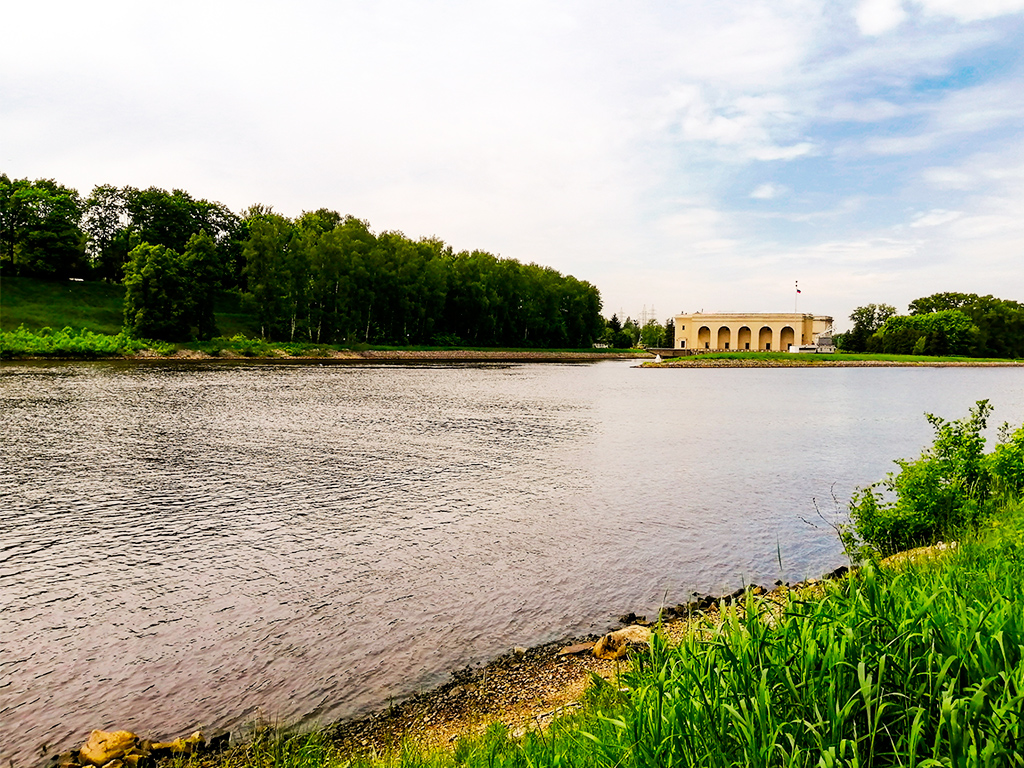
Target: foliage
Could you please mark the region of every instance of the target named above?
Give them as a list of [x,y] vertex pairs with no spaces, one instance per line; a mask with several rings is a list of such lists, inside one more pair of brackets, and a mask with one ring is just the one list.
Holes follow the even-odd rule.
[[880,483],[857,490],[851,502],[852,530],[846,530],[850,542],[854,537],[884,555],[935,542],[944,537],[955,536],[965,528],[974,526],[994,508],[993,488],[1001,489],[1003,498],[1019,489],[1024,475],[1024,435],[1008,435],[1008,428],[1004,428],[1004,439],[993,456],[984,455],[985,439],[982,434],[992,407],[983,399],[972,408],[968,417],[952,422],[930,414],[925,415],[935,431],[935,441],[915,460],[896,460],[900,472],[888,474]]
[[826,583],[814,598],[798,592],[781,592],[772,603],[749,594],[743,605],[726,607],[719,622],[695,628],[678,644],[669,644],[657,633],[649,651],[634,657],[632,667],[613,685],[596,678],[582,707],[543,730],[533,730],[516,739],[499,723],[483,734],[461,737],[453,748],[416,748],[406,742],[386,755],[337,753],[322,733],[294,736],[260,735],[225,761],[236,768],[339,768],[343,766],[535,768],[590,766],[597,768],[732,767],[829,768],[836,766],[956,766],[960,768],[1021,765],[1024,760],[1024,602],[1019,585],[1024,575],[1024,525],[1018,508],[995,528],[941,559],[923,560],[896,570],[869,565],[840,581]]
[[848,333],[837,335],[836,340],[842,349],[853,352],[867,352],[867,341],[888,319],[896,314],[895,307],[885,304],[869,304],[865,306],[856,308],[850,315],[850,319],[854,324],[853,329]]
[[[257,204],[238,216],[219,203],[196,198],[184,191],[98,185],[83,203],[74,192],[48,181],[11,180],[2,175],[0,189],[0,265],[5,273],[58,277],[81,273],[97,279],[126,282],[125,322],[131,331],[176,340],[194,336],[205,340],[216,334],[212,299],[220,289],[242,293],[265,338],[292,343],[422,345],[434,339],[458,339],[467,345],[533,348],[588,348],[604,332],[600,294],[593,285],[550,269],[477,251],[456,253],[436,237],[413,240],[398,232],[371,233],[368,223],[324,208],[290,219]],[[627,323],[625,346],[634,346],[641,330]]]
[[664,346],[667,332],[666,327],[652,319],[645,324],[640,330],[640,346],[647,348],[655,348]]
[[133,249],[125,269],[124,283],[125,287],[125,329],[134,336],[172,340],[180,340],[187,336],[189,327],[188,304],[188,284],[180,256],[172,250],[162,245],[142,244]]
[[76,191],[62,186],[51,180],[10,179],[6,174],[0,174],[0,266],[6,274],[65,279],[72,276],[82,276],[85,272],[85,236],[79,226],[82,210],[82,201]]
[[867,341],[867,351],[894,354],[907,354],[914,353],[920,341],[920,353],[938,355],[967,355],[974,349],[978,329],[964,312],[958,309],[947,309],[925,314],[909,315],[896,315],[889,318]]
[[67,326],[57,332],[46,326],[34,334],[22,326],[13,331],[0,331],[0,358],[6,359],[22,357],[59,357],[64,356],[80,358],[122,356],[132,354],[152,345],[150,342],[134,339],[123,333],[115,335],[97,334],[84,329],[76,331]]

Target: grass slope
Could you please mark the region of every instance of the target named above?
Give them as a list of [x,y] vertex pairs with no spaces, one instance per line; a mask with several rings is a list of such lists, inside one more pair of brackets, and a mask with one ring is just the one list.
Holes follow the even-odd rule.
[[0,280],[0,330],[12,331],[23,325],[30,330],[38,330],[45,327],[60,329],[66,327],[77,329],[86,328],[97,333],[116,335],[122,330],[124,286],[101,282],[45,281],[28,278],[3,276]]
[[[56,330],[68,327],[78,330],[85,329],[96,333],[116,335],[122,330],[124,291],[123,285],[99,282],[46,281],[30,278],[5,276],[0,279],[0,330],[12,331],[23,325],[28,331],[37,331],[47,326]],[[225,293],[218,298],[215,309],[216,320],[220,334],[229,337],[239,334],[254,336],[259,332],[258,322],[241,306],[241,301],[236,295]]]
[[812,365],[838,361],[879,361],[905,363],[963,362],[968,363],[991,362],[1008,362],[1004,359],[963,357],[965,356],[935,356],[855,353],[838,352],[833,354],[821,354],[774,352],[743,352],[717,352],[673,358],[665,358],[663,362],[711,360],[776,361],[794,364]]

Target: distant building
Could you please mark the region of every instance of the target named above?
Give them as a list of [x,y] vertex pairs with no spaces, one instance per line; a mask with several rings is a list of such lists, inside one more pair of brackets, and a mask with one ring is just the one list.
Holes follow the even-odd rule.
[[801,351],[800,347],[818,346],[819,340],[831,344],[831,329],[833,321],[831,317],[797,313],[754,313],[750,314],[732,313],[694,313],[674,316],[675,349],[723,351]]

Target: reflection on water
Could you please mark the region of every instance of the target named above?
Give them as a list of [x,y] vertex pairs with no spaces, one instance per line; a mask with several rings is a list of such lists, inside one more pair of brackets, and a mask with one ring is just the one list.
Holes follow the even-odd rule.
[[830,513],[832,486],[840,497],[889,470],[892,457],[914,454],[930,437],[922,411],[960,417],[977,398],[992,398],[998,420],[1024,418],[1019,372],[1009,369],[641,370],[615,361],[583,365],[359,366],[198,365],[192,368],[124,363],[0,366],[0,757],[29,765],[43,742],[60,747],[83,740],[90,728],[130,728],[162,738],[197,725],[237,727],[258,715],[281,722],[342,717],[440,681],[452,670],[518,646],[604,629],[621,613],[681,601],[690,590],[731,590],[741,583],[816,575],[842,561],[831,532],[810,526],[815,502]]

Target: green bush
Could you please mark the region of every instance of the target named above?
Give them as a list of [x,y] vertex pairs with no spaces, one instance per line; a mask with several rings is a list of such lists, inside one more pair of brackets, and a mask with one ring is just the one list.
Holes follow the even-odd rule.
[[116,335],[97,334],[84,329],[77,331],[69,327],[56,331],[46,326],[37,333],[29,331],[20,325],[15,331],[0,331],[0,358],[7,359],[22,357],[59,357],[92,358],[130,355],[149,346],[145,341],[132,338],[123,332]]
[[[889,474],[881,482],[855,491],[850,506],[852,529],[846,531],[848,543],[858,539],[883,556],[917,546],[930,544],[975,524],[992,509],[993,460],[984,455],[985,439],[982,434],[992,409],[986,400],[978,402],[967,418],[949,422],[932,414],[925,415],[935,431],[934,443],[915,460],[896,460],[901,471]],[[1019,445],[1014,453],[1009,442],[1001,455],[999,472],[1008,478],[1016,477],[1014,467],[1020,468],[1024,452]]]

